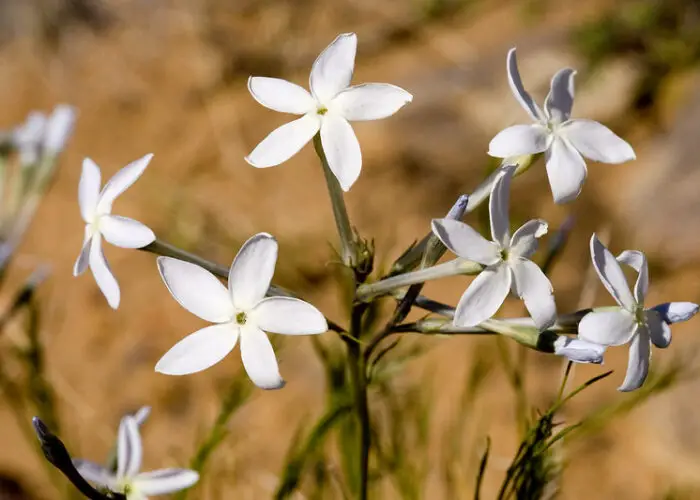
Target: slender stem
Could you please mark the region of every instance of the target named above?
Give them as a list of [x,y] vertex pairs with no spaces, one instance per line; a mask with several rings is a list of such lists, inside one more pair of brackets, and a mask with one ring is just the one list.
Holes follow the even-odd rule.
[[[510,338],[525,346],[538,351],[550,353],[554,352],[554,343],[561,335],[555,332],[575,333],[575,328],[571,326],[556,326],[551,329],[541,332],[533,325],[527,324],[533,320],[526,318],[519,318],[508,320],[489,319],[474,327],[465,327],[455,326],[451,320],[429,318],[412,324],[400,325],[394,329],[392,333],[401,332],[414,332],[428,334],[481,334],[496,333]],[[373,348],[371,344],[367,349]]]
[[366,301],[374,297],[387,294],[395,289],[414,284],[441,278],[458,275],[471,275],[478,274],[483,268],[482,264],[458,258],[448,262],[427,268],[390,277],[373,283],[360,285],[357,290],[357,299],[361,301]]
[[353,267],[356,262],[355,247],[352,230],[347,212],[341,187],[337,179],[329,167],[327,159],[321,143],[320,131],[314,137],[313,141],[316,152],[321,162],[323,169],[327,185],[337,229],[340,238],[341,258],[344,264],[349,267]]
[[[360,469],[359,500],[366,500],[368,493],[369,469],[369,455],[371,443],[371,425],[368,404],[366,367],[365,359],[359,342],[347,342],[349,368],[351,381],[354,393],[354,407],[360,433],[359,445]],[[350,335],[358,340],[361,333],[362,317],[366,308],[366,304],[356,304],[353,308],[351,322]]]
[[[229,272],[229,268],[215,263],[205,259],[199,256],[181,249],[169,243],[157,239],[149,245],[138,249],[140,250],[163,256],[174,258],[195,264],[224,279],[228,279]],[[274,284],[271,284],[267,293],[268,296],[274,296],[295,297],[295,295],[285,289]],[[336,323],[326,318],[328,324],[329,330],[339,333],[345,333],[345,329]]]

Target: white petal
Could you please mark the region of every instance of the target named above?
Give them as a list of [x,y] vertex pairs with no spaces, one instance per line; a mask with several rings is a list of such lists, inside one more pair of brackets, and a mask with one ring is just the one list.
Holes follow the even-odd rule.
[[615,346],[624,344],[630,341],[636,330],[636,324],[634,316],[626,310],[617,308],[613,310],[597,311],[591,312],[585,315],[580,322],[578,328],[579,338],[591,342],[605,346]]
[[351,87],[339,93],[333,100],[331,104],[332,111],[339,113],[346,119],[350,121],[361,121],[382,119],[392,115],[405,105],[411,102],[413,97],[410,93],[395,85],[379,83],[369,83]]
[[550,121],[557,124],[567,121],[570,117],[573,104],[574,94],[574,77],[577,72],[572,69],[566,68],[557,72],[551,80],[550,91],[545,101],[545,113]]
[[199,479],[199,474],[192,470],[170,468],[140,474],[134,479],[134,483],[138,491],[145,495],[161,495],[176,492],[193,486]]
[[537,239],[546,234],[548,230],[548,224],[544,221],[540,219],[535,219],[527,222],[516,231],[510,241],[510,249],[512,255],[528,258],[536,251],[538,244]]
[[555,354],[565,357],[571,361],[579,363],[592,363],[599,364],[603,362],[603,355],[606,348],[603,346],[583,340],[560,336],[554,343],[554,350]]
[[121,478],[125,477],[129,478],[134,476],[139,471],[142,461],[143,451],[141,439],[136,421],[132,416],[128,415],[121,419],[118,432],[117,447],[117,476]]
[[229,273],[228,286],[235,307],[246,311],[250,309],[263,299],[270,285],[274,272],[278,254],[278,244],[274,237],[266,233],[258,233],[247,240],[243,245],[234,259]]
[[117,282],[105,258],[101,248],[101,236],[97,232],[92,238],[89,253],[89,265],[98,286],[107,300],[109,305],[114,309],[118,308],[120,301],[120,290]]
[[492,242],[487,240],[468,225],[460,221],[444,218],[446,219],[433,219],[431,224],[433,233],[441,240],[444,245],[459,257],[486,265],[491,265],[499,262],[501,258],[498,246]]
[[547,174],[555,203],[565,203],[576,198],[580,192],[587,175],[587,171],[585,163],[581,156],[566,140],[560,137],[555,137],[545,154]]
[[511,272],[509,266],[503,263],[490,267],[481,272],[472,282],[462,296],[456,309],[454,321],[454,325],[467,327],[474,326],[492,317],[499,309],[507,296],[511,286]]
[[629,355],[627,371],[624,381],[618,390],[624,392],[634,391],[642,386],[647,377],[650,363],[651,353],[651,345],[648,333],[643,328],[638,333],[632,340],[629,347]]
[[360,146],[352,127],[346,119],[333,113],[329,113],[324,116],[321,125],[321,141],[324,152],[327,158],[329,167],[337,179],[342,189],[347,192],[360,175],[362,160]]
[[120,216],[112,215],[105,215],[100,218],[99,229],[103,237],[111,244],[124,248],[141,248],[146,246],[156,240],[155,235],[152,230],[142,223],[132,219]]
[[510,188],[514,167],[507,167],[503,172],[495,181],[492,190],[489,202],[489,209],[491,233],[494,241],[500,244],[501,248],[507,248],[510,240],[509,203]]
[[224,323],[203,328],[186,337],[173,346],[156,364],[155,371],[168,375],[185,375],[198,372],[207,369],[222,360],[235,346],[239,336],[240,328],[230,323]]
[[57,105],[54,109],[47,122],[43,142],[44,150],[51,154],[57,154],[63,150],[67,141],[72,133],[77,114],[76,110],[72,106],[64,105]]
[[107,470],[107,469],[100,465],[90,461],[81,459],[73,459],[73,464],[83,478],[95,484],[103,487],[107,487],[113,483],[112,476]]
[[251,165],[258,168],[272,167],[287,161],[307,144],[319,130],[320,122],[318,115],[309,113],[298,119],[283,125],[274,130],[264,139],[255,148],[245,159]]
[[490,141],[488,154],[493,157],[504,158],[529,154],[536,154],[544,151],[549,147],[551,140],[551,135],[547,129],[539,124],[533,124],[529,125],[517,125],[511,126],[501,131]]
[[248,81],[248,88],[254,99],[264,106],[275,111],[302,115],[308,112],[316,110],[316,103],[310,93],[300,86],[282,79],[263,77],[250,77]]
[[313,64],[310,76],[310,86],[313,96],[319,101],[324,104],[350,85],[352,77],[357,46],[357,36],[353,33],[346,33],[338,36],[318,57]]
[[265,333],[260,329],[251,325],[247,325],[242,328],[241,337],[241,353],[242,359],[246,372],[255,385],[263,389],[278,389],[283,387],[285,383],[279,372],[277,361],[270,341]]
[[560,131],[581,154],[590,159],[595,161],[614,164],[634,160],[636,156],[631,146],[605,126],[595,121],[582,119],[575,119],[570,121],[562,126]]
[[602,283],[619,305],[630,311],[634,311],[636,305],[623,272],[618,262],[612,254],[600,241],[594,233],[590,241],[590,248],[593,265]]
[[520,104],[534,121],[541,121],[545,118],[542,111],[529,94],[525,90],[523,85],[521,79],[517,65],[516,50],[517,49],[513,48],[509,50],[507,58],[507,70],[509,85],[514,95]]
[[151,411],[151,406],[143,406],[133,414],[133,417],[139,427],[142,426],[150,415]]
[[252,320],[258,327],[267,332],[292,335],[305,334],[319,334],[327,331],[328,327],[325,317],[316,307],[299,299],[288,297],[268,297],[259,302],[252,311]]
[[648,291],[649,283],[648,264],[645,256],[641,251],[627,250],[621,253],[617,258],[618,262],[624,263],[635,269],[639,274],[635,286],[634,293],[635,299],[638,304],[643,304]]
[[148,165],[154,154],[147,154],[141,158],[130,163],[117,172],[107,183],[101,192],[96,211],[100,214],[110,213],[114,200],[134,183],[142,174]]
[[653,309],[645,310],[645,318],[651,341],[656,347],[665,348],[669,346],[672,338],[671,329],[668,323],[664,321],[660,313]]
[[671,324],[678,322],[686,321],[693,317],[697,313],[700,306],[694,303],[688,302],[673,302],[671,303],[666,303],[655,306],[653,309],[660,313],[663,320],[668,323]]
[[89,158],[84,158],[82,166],[82,171],[79,183],[78,193],[79,199],[79,206],[83,220],[87,223],[92,222],[96,209],[100,193],[101,175],[99,167]]
[[90,235],[89,229],[86,228],[86,232],[82,248],[78,257],[75,262],[73,270],[73,275],[78,276],[82,274],[87,268],[89,264],[89,257],[91,246],[91,241],[92,237]]
[[540,268],[533,262],[524,258],[519,258],[512,262],[511,266],[513,273],[515,289],[518,295],[524,302],[527,309],[539,330],[543,330],[551,326],[556,321],[556,307],[553,295],[553,290],[550,281]]
[[226,288],[213,274],[197,265],[169,257],[162,256],[157,259],[158,269],[165,284],[171,294],[181,306],[202,319],[215,323],[224,323],[232,320],[235,311],[229,294]]

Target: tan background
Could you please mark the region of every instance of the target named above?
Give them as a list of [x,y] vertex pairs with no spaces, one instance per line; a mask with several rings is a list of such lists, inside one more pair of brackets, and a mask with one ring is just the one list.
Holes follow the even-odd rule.
[[[586,75],[583,59],[570,42],[575,28],[617,4],[609,1],[482,1],[431,19],[419,1],[184,1],[109,0],[99,4],[92,24],[76,21],[65,1],[0,2],[0,21],[5,39],[0,51],[0,125],[11,126],[31,111],[67,101],[81,111],[75,135],[14,267],[11,279],[19,282],[39,264],[49,263],[53,274],[42,290],[46,311],[43,329],[51,379],[58,393],[66,437],[81,455],[99,460],[110,448],[120,415],[145,403],[155,407],[145,435],[147,468],[184,465],[218,406],[217,393],[240,367],[238,351],[205,373],[176,379],[153,373],[154,362],[178,339],[204,325],[178,306],[161,283],[152,255],[110,247],[105,250],[123,292],[119,311],[111,311],[89,275],[74,279],[70,272],[81,243],[82,225],[76,202],[81,158],[89,155],[102,167],[104,179],[131,160],[151,151],[156,155],[143,178],[118,200],[114,211],[147,223],[159,236],[222,263],[229,263],[241,242],[255,232],[269,231],[281,241],[278,281],[297,290],[334,318],[343,317],[332,279],[333,265],[327,242],[336,240],[322,174],[310,147],[279,168],[256,171],[242,158],[285,117],[261,107],[248,94],[245,84],[248,74],[283,77],[305,85],[313,58],[340,32],[356,31],[360,39],[354,82],[391,82],[412,91],[415,101],[389,120],[356,124],[364,159],[362,176],[346,199],[352,219],[363,235],[375,237],[380,261],[388,264],[407,244],[427,231],[430,218],[444,213],[460,193],[468,193],[485,173],[487,142],[500,128],[528,120],[509,92],[505,76],[506,49],[517,45],[524,85],[542,101],[552,74],[563,65],[580,69],[574,115],[604,121],[632,143],[639,160],[619,166],[591,164],[583,195],[571,205],[554,207],[541,163],[514,183],[513,208],[518,218],[543,217],[555,228],[571,213],[577,218],[574,237],[552,276],[560,311],[576,309],[588,259],[586,243],[592,231],[607,231],[613,252],[639,247],[653,262],[649,304],[671,300],[700,301],[697,168],[700,95],[697,70],[675,75],[667,83],[654,121],[630,111],[631,90],[640,74],[633,60],[617,59]],[[570,465],[563,477],[563,498],[662,498],[670,492],[700,493],[700,423],[696,382],[687,382],[565,450]],[[278,353],[287,388],[277,392],[254,391],[251,401],[233,418],[230,434],[194,498],[268,498],[274,490],[289,441],[299,422],[323,407],[323,373],[305,338],[292,340]],[[495,374],[467,416],[473,467],[489,434],[494,448],[483,497],[491,499],[516,446],[512,394],[502,374]],[[423,339],[433,347],[409,371],[434,386],[434,443],[428,455],[438,463],[440,427],[453,412],[473,351],[494,339]],[[0,471],[18,480],[40,498],[56,498],[39,462],[0,400]],[[571,417],[627,396],[615,392],[627,365],[624,347],[609,351],[605,367],[579,367],[575,379],[582,381],[608,368],[614,375],[572,406]],[[561,362],[551,357],[532,353],[528,391],[532,406],[543,408],[557,389]],[[698,319],[675,327],[671,349],[653,352],[656,368],[697,346]],[[426,293],[454,304],[468,281],[457,279],[430,285]],[[424,493],[425,498],[442,497],[440,469],[433,468]],[[611,303],[600,286],[596,304]],[[503,312],[521,314],[516,302]]]

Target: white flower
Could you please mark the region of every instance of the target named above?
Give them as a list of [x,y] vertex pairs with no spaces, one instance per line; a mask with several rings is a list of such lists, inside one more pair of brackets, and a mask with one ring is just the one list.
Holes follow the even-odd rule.
[[554,343],[554,353],[567,358],[571,361],[579,363],[589,363],[602,364],[604,355],[605,347],[598,344],[575,338],[569,338],[565,336],[560,336]]
[[[631,391],[641,387],[647,377],[651,354],[651,344],[661,348],[667,347],[671,341],[670,323],[687,320],[698,311],[698,305],[690,303],[668,303],[647,310],[643,307],[649,284],[648,267],[644,254],[638,251],[624,251],[616,259],[594,234],[590,243],[593,264],[603,284],[620,307],[601,308],[586,315],[579,324],[579,338],[605,346],[616,346],[630,343],[629,360],[625,379],[619,391]],[[633,267],[638,273],[638,277],[632,294],[619,263],[624,263]]]
[[324,333],[328,328],[324,316],[314,306],[296,298],[274,296],[265,298],[273,276],[279,248],[276,241],[270,234],[258,233],[245,242],[236,256],[230,268],[227,290],[213,274],[196,265],[168,257],[158,257],[158,264],[161,275],[171,294],[188,311],[215,325],[204,328],[186,337],[169,350],[156,364],[156,371],[170,375],[182,375],[201,371],[219,362],[233,349],[240,337],[242,362],[248,375],[257,386],[267,390],[280,388],[285,384],[280,375],[272,345],[265,332],[293,335]]
[[534,125],[517,125],[506,128],[493,138],[489,146],[489,154],[500,158],[545,152],[546,168],[555,203],[562,203],[575,199],[579,194],[587,174],[586,163],[581,155],[592,160],[607,163],[620,163],[635,159],[635,153],[629,144],[600,123],[591,120],[570,118],[574,95],[574,70],[567,68],[556,73],[552,79],[550,91],[545,101],[543,112],[524,88],[518,71],[515,47],[509,51],[507,58],[507,70],[510,87],[517,100],[534,121]]
[[547,233],[547,223],[538,219],[527,222],[511,236],[509,225],[509,191],[514,168],[508,167],[497,178],[493,186],[490,199],[490,222],[493,241],[488,241],[468,225],[456,220],[446,219],[436,219],[432,221],[433,233],[453,252],[460,257],[487,266],[474,280],[463,294],[456,309],[454,323],[458,326],[475,326],[494,315],[503,303],[510,290],[523,300],[537,327],[542,330],[553,324],[556,318],[556,309],[550,282],[538,266],[528,259],[537,249],[537,238]]
[[79,473],[87,480],[112,492],[124,494],[128,500],[147,500],[148,496],[170,494],[190,487],[198,481],[200,475],[192,470],[172,468],[140,473],[143,452],[141,439],[136,419],[132,416],[125,416],[120,423],[117,442],[117,470],[113,472],[98,464],[85,460],[74,460],[74,464]]
[[44,153],[53,156],[61,152],[72,132],[76,115],[75,109],[67,105],[58,105],[48,117],[43,113],[35,111],[30,113],[23,124],[15,128],[12,134],[12,141],[14,146],[19,152],[21,166],[29,166],[36,164]]
[[320,131],[321,142],[330,168],[345,191],[349,190],[360,174],[362,161],[360,147],[349,121],[374,120],[390,116],[412,100],[412,95],[399,87],[388,84],[373,83],[350,86],[354,67],[357,39],[354,33],[340,34],[319,56],[314,63],[310,75],[310,93],[300,86],[281,79],[262,77],[249,77],[248,87],[254,98],[265,107],[276,111],[304,116],[278,128],[268,135],[245,159],[252,165],[261,168],[279,165],[294,155]]
[[116,309],[120,301],[120,292],[118,284],[111,271],[102,251],[101,242],[103,238],[114,245],[124,248],[141,248],[155,241],[155,234],[145,225],[132,219],[111,214],[113,201],[139,178],[154,155],[149,154],[124,167],[113,176],[100,192],[101,176],[99,167],[87,157],[83,162],[82,171],[79,186],[79,204],[82,217],[86,224],[84,240],[81,252],[75,263],[73,272],[75,277],[81,274],[89,266],[98,285],[111,307]]

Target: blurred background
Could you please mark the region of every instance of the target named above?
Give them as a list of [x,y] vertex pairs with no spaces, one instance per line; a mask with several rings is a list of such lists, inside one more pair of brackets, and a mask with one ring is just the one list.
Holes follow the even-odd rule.
[[[488,142],[501,128],[529,120],[509,91],[504,56],[516,45],[524,84],[540,103],[555,71],[568,65],[578,70],[574,116],[601,120],[632,144],[639,160],[621,165],[589,164],[589,178],[581,196],[570,205],[554,206],[541,162],[513,183],[513,223],[541,216],[555,229],[571,216],[575,221],[569,241],[551,274],[560,312],[613,303],[603,288],[589,278],[588,240],[593,231],[602,234],[615,254],[628,247],[645,251],[650,259],[652,286],[647,305],[676,300],[700,302],[700,140],[700,4],[694,0],[500,0],[333,0],[0,0],[0,129],[21,122],[30,111],[68,102],[80,111],[75,131],[49,189],[8,273],[7,282],[19,286],[39,267],[48,266],[50,277],[38,288],[46,378],[54,389],[62,435],[75,455],[98,461],[109,453],[121,415],[150,404],[154,412],[144,428],[145,469],[186,465],[219,411],[221,396],[242,370],[238,351],[208,371],[179,379],[154,373],[155,361],[178,340],[204,324],[177,305],[163,286],[152,255],[107,246],[105,251],[123,292],[119,311],[111,310],[89,274],[73,279],[72,266],[81,246],[83,226],[76,201],[81,160],[88,155],[100,165],[105,180],[125,164],[151,151],[156,155],[143,178],[116,201],[115,212],[145,222],[161,238],[220,263],[229,264],[240,244],[255,232],[269,231],[281,242],[276,282],[293,289],[343,324],[347,318],[335,280],[337,268],[330,246],[337,240],[321,169],[310,146],[279,168],[257,170],[242,158],[285,117],[257,105],[245,87],[249,75],[281,77],[306,86],[312,60],[338,33],[353,31],[360,37],[354,82],[391,82],[412,92],[415,100],[391,119],[355,124],[364,157],[362,176],[346,198],[351,219],[363,236],[376,239],[378,267],[386,269],[405,247],[428,231],[430,218],[443,215],[460,194],[471,192],[494,164],[486,155]],[[493,498],[519,443],[522,417],[547,406],[557,393],[563,365],[561,359],[486,338],[430,338],[410,339],[421,351],[402,364],[395,387],[406,419],[421,411],[419,432],[401,434],[418,498],[470,498],[487,435],[493,444],[482,497]],[[627,348],[610,349],[604,366],[576,366],[574,380],[581,382],[609,368],[616,373],[578,398],[560,417],[565,421],[596,413],[597,418],[584,433],[560,450],[557,487],[560,498],[700,498],[700,384],[696,378],[699,319],[675,326],[672,347],[654,351],[652,387],[642,394],[618,394],[626,366]],[[307,338],[280,343],[278,356],[287,387],[274,393],[250,388],[191,498],[271,498],[276,490],[289,447],[301,427],[315,421],[326,401],[326,375]],[[5,395],[0,401],[0,499],[61,499]],[[25,342],[22,319],[3,329],[0,362],[9,379],[21,380],[26,370],[9,355]],[[431,283],[424,293],[454,305],[469,281],[461,278]],[[379,489],[386,498],[407,497],[405,490],[389,481]],[[501,314],[522,315],[521,303],[511,300]],[[0,309],[11,307],[12,293],[0,294]],[[477,226],[483,213],[465,219]],[[465,401],[465,388],[479,385]]]

